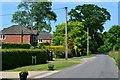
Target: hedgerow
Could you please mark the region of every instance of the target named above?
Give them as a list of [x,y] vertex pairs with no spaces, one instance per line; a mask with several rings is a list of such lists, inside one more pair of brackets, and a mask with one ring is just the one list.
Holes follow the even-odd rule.
[[29,49],[31,46],[31,44],[23,44],[11,43],[2,43],[2,49]]
[[0,49],[0,53],[2,53],[2,70],[6,70],[15,68],[23,66],[32,65],[32,56],[36,56],[36,64],[39,64],[46,63],[47,59],[46,56],[46,52],[47,54],[46,50],[41,50],[37,49],[39,50],[33,49],[28,50],[30,49],[2,49],[1,51]]

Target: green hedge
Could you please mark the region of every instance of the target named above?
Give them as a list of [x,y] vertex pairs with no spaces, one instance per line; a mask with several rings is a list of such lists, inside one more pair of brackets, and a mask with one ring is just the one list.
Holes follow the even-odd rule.
[[[52,52],[55,58],[65,58],[65,50],[63,49],[58,49],[56,50],[52,50]],[[69,50],[68,52],[68,58],[72,58],[73,57],[71,52]]]
[[51,45],[48,43],[39,43],[38,46],[39,49],[45,49],[45,47]]
[[46,56],[46,52],[47,54],[46,50],[36,50],[32,49],[34,50],[23,49],[19,50],[21,49],[17,50],[19,49],[15,50],[15,49],[10,50],[12,49],[8,50],[1,50],[0,51],[2,51],[2,70],[6,70],[15,68],[23,66],[32,65],[32,56],[36,56],[36,60],[37,58],[36,63],[37,64],[39,64],[46,63],[47,59]]
[[2,43],[2,49],[13,49],[11,48],[20,49],[20,48],[23,49],[29,49],[31,46],[31,44],[16,44],[6,43]]

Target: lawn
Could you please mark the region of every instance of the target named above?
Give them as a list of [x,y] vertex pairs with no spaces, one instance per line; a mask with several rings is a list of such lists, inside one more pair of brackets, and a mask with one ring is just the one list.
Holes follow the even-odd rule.
[[81,63],[81,60],[79,59],[91,57],[96,56],[92,54],[92,55],[85,56],[77,57],[69,58],[68,60],[62,59],[55,59],[55,61],[50,61],[46,64],[42,64],[34,65],[26,66],[15,68],[16,69],[6,70],[7,71],[39,71],[48,70],[48,64],[53,64],[54,66],[55,71],[56,70],[60,70],[68,67],[74,66]]

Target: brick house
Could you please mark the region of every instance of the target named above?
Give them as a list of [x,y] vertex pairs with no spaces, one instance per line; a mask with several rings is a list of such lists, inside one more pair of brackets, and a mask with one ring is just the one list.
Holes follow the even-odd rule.
[[52,34],[46,33],[39,33],[39,35],[37,30],[31,30],[26,28],[22,26],[16,25],[14,25],[7,28],[5,28],[1,31],[0,32],[0,42],[9,43],[21,43],[30,44],[34,46],[35,46],[39,43],[50,43],[51,45],[52,41]]
[[22,26],[16,25],[12,25],[14,26],[11,26],[2,30],[1,32],[0,30],[0,41],[6,43],[21,43],[30,44],[34,46],[38,45],[37,44],[37,34],[38,36],[37,31],[33,30],[30,30]]
[[48,33],[39,33],[38,38],[38,43],[47,43],[51,44],[52,42],[52,34]]

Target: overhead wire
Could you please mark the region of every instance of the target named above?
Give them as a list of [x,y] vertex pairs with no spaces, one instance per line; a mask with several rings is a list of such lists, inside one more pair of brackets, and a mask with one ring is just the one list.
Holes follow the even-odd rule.
[[[0,16],[9,16],[14,14],[3,14],[1,15]],[[53,10],[60,10],[65,8],[57,8],[55,9],[50,9]]]

